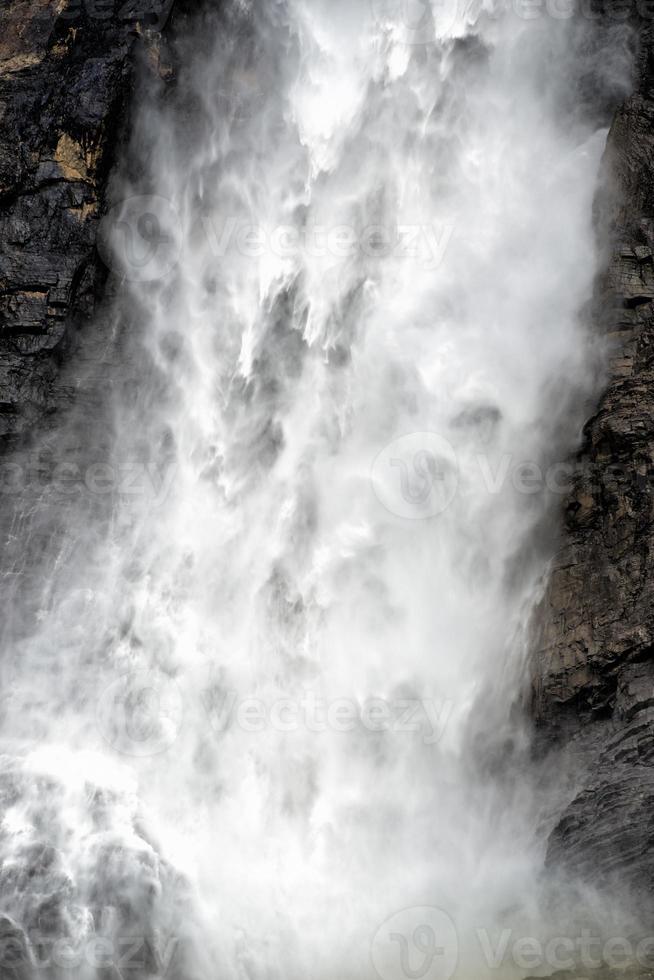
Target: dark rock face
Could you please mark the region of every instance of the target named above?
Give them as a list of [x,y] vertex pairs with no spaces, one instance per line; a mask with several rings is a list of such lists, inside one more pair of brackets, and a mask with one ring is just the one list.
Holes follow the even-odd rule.
[[60,382],[58,368],[65,353],[75,346],[76,333],[90,321],[105,275],[94,248],[103,204],[104,189],[119,129],[125,119],[137,50],[158,69],[160,32],[169,14],[172,0],[0,0],[0,438],[25,435],[68,397]]
[[597,203],[599,223],[613,245],[605,273],[597,286],[594,321],[608,342],[608,375],[595,413],[586,424],[573,490],[567,502],[561,547],[555,561],[546,598],[539,614],[540,634],[535,661],[535,716],[541,739],[547,745],[564,739],[583,770],[581,789],[562,816],[549,841],[548,863],[606,887],[621,886],[640,896],[651,895],[654,872],[654,400],[654,30],[648,24],[641,28],[635,92],[616,113],[608,141],[605,162],[609,179]]

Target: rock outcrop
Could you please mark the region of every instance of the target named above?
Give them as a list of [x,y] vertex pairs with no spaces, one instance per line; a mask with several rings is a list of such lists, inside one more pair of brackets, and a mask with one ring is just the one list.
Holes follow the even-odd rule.
[[542,744],[566,743],[581,769],[581,785],[550,836],[547,862],[606,888],[623,887],[640,897],[651,896],[654,877],[654,489],[654,89],[654,30],[650,22],[641,22],[635,91],[616,113],[608,139],[605,161],[607,179],[597,203],[598,223],[612,250],[596,291],[593,320],[607,342],[608,372],[596,410],[585,426],[573,491],[566,503],[562,543],[552,571],[548,592],[539,614],[541,633],[535,658],[535,717]]
[[158,70],[161,32],[171,11],[172,0],[0,0],[0,321],[0,440],[10,441],[45,423],[46,417],[69,398],[58,369],[67,352],[74,353],[77,334],[89,324],[106,275],[95,249],[106,181],[113,159],[118,135],[126,120],[137,52]]

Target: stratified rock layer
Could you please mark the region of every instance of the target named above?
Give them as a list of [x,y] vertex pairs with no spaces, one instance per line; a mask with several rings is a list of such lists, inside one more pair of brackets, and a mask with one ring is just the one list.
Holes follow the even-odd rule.
[[548,862],[605,887],[619,885],[641,896],[651,895],[654,874],[654,432],[654,33],[649,24],[640,25],[641,41],[635,92],[616,113],[608,141],[605,161],[608,180],[598,202],[598,221],[614,247],[596,293],[595,321],[608,340],[608,376],[595,413],[586,424],[573,491],[566,505],[563,537],[540,618],[542,631],[535,660],[535,715],[544,743],[565,739],[585,768],[580,791],[565,811],[549,840]]

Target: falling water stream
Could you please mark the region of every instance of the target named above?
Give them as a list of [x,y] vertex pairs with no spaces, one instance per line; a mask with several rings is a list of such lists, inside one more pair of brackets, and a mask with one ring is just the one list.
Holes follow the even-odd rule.
[[18,582],[3,649],[2,909],[28,933],[33,976],[97,978],[168,976],[172,980],[403,980],[526,976],[522,963],[489,964],[480,931],[495,949],[498,928],[537,938],[543,927],[541,799],[529,778],[518,706],[524,688],[529,619],[553,548],[550,513],[562,475],[554,470],[579,435],[579,401],[592,381],[583,311],[597,270],[591,208],[606,132],[589,113],[574,111],[580,62],[592,24],[444,0],[432,10],[375,0],[232,0],[185,42],[176,97],[149,96],[135,118],[130,165],[116,175],[103,248],[116,282],[110,332],[116,352],[100,422],[81,421],[53,439],[59,465],[72,444],[88,465],[15,502],[13,563],[4,579]]

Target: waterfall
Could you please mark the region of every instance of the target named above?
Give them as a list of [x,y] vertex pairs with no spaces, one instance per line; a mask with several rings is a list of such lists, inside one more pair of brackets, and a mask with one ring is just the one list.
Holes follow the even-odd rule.
[[520,703],[524,695],[529,621],[554,546],[553,513],[569,476],[565,463],[583,420],[579,404],[594,384],[584,311],[597,269],[591,208],[606,132],[575,94],[593,25],[542,8],[455,1],[403,4],[381,0],[232,0],[203,16],[180,45],[182,63],[174,94],[146,94],[134,119],[129,160],[115,173],[99,247],[112,272],[113,298],[104,314],[108,353],[96,373],[101,409],[77,412],[37,448],[49,478],[13,494],[4,577],[11,613],[3,629],[2,799],[2,921],[33,975],[90,978],[167,976],[175,980],[403,980],[526,976],[531,964],[497,951],[500,929],[524,938],[542,935],[543,800],[530,773]]

